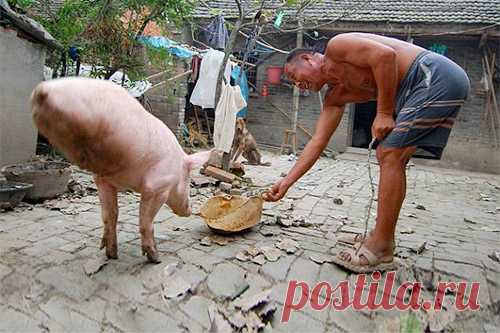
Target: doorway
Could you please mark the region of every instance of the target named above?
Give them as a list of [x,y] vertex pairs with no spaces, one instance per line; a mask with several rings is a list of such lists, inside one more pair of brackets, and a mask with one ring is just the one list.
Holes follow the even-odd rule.
[[367,149],[372,139],[371,130],[372,125],[376,115],[376,111],[377,101],[371,101],[364,103],[359,103],[355,104],[354,117],[353,131],[352,138],[352,146],[354,147]]

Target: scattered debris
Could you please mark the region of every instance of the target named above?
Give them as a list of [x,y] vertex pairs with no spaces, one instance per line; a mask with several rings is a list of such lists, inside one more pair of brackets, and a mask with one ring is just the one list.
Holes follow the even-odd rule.
[[250,246],[252,247],[249,247],[246,251],[249,255],[253,257],[256,256],[261,253],[261,250],[258,248],[254,246]]
[[230,237],[226,237],[219,235],[215,234],[213,235],[209,235],[205,237],[200,241],[200,245],[207,246],[209,246],[213,244],[218,244],[216,245],[224,246],[228,244],[229,242],[234,241],[234,238]]
[[244,262],[250,260],[252,257],[248,255],[243,251],[238,253],[237,253],[235,257],[240,261]]
[[410,213],[405,216],[412,218],[417,218],[417,215],[414,213]]
[[204,175],[210,176],[221,181],[228,183],[232,183],[236,178],[237,177],[233,174],[220,169],[213,166],[209,166],[202,170]]
[[191,289],[191,285],[180,276],[175,274],[171,274],[166,277],[164,282],[161,284],[162,290],[162,296],[166,299],[168,299],[180,297],[187,293]]
[[281,255],[281,251],[275,248],[271,247],[263,246],[261,249],[262,253],[268,261],[274,262],[278,260]]
[[280,177],[286,177],[287,175],[287,173],[283,172],[280,174]]
[[415,245],[417,246],[410,247],[410,251],[414,252],[412,253],[420,254],[424,252],[426,248],[427,243],[428,242],[424,241],[419,244]]
[[312,223],[303,216],[299,216],[294,218],[292,224],[293,226],[302,227],[308,227],[312,225]]
[[228,318],[229,322],[237,329],[240,330],[245,326],[246,322],[245,323],[245,318],[241,312],[239,311],[238,311],[229,316]]
[[409,227],[408,227],[405,229],[400,231],[401,234],[413,234],[414,232],[414,230]]
[[487,194],[479,193],[480,198],[479,200],[485,201],[490,202],[488,201],[492,201],[492,200]]
[[249,313],[245,315],[245,318],[246,326],[249,332],[256,332],[261,329],[265,326],[264,324],[259,317],[255,312],[249,312]]
[[497,212],[492,210],[488,210],[487,212],[486,210],[486,213],[491,214],[497,214]]
[[253,262],[259,265],[263,265],[266,261],[266,257],[263,255],[261,254],[257,256],[253,258],[252,257],[252,262]]
[[276,224],[280,225],[284,227],[289,227],[293,225],[293,221],[292,220],[287,218],[283,218],[283,217],[278,215],[277,217],[276,215]]
[[465,223],[476,224],[478,223],[474,221],[467,218],[465,218],[463,219]]
[[220,190],[227,193],[232,189],[232,184],[224,182],[221,182],[219,185]]
[[425,206],[418,204],[415,208],[419,210],[426,210]]
[[215,182],[213,178],[208,177],[201,175],[202,176],[195,175],[191,177],[191,183],[194,187],[198,188],[202,188],[210,186],[215,185]]
[[88,276],[91,276],[95,274],[101,270],[102,268],[108,264],[108,262],[107,258],[103,257],[99,257],[97,258],[91,259],[86,262],[83,267],[85,272]]
[[265,237],[271,237],[275,235],[276,234],[272,227],[266,226],[262,226],[259,230],[260,233]]
[[264,303],[270,302],[269,301],[269,299],[272,292],[272,289],[268,289],[253,295],[252,296],[242,297],[239,298],[234,301],[234,305],[235,307],[240,309],[244,312],[247,312],[252,309]]
[[333,258],[333,256],[331,255],[320,253],[314,253],[309,256],[309,257],[312,261],[318,264],[322,264],[326,262],[332,262]]
[[211,323],[208,332],[213,333],[231,332],[233,331],[231,326],[216,308],[212,307],[208,309],[208,313],[210,322]]
[[243,195],[244,191],[241,189],[236,189],[232,188],[229,192],[230,195],[236,195],[240,196]]
[[334,198],[333,201],[334,204],[341,205],[343,204],[343,200],[340,198]]
[[259,317],[265,321],[267,321],[270,317],[277,309],[277,308],[276,304],[270,302],[266,304],[258,311],[258,313]]
[[297,251],[299,247],[299,243],[291,239],[287,238],[286,238],[284,239],[283,239],[276,244],[276,247],[287,252],[288,254],[292,254],[296,252]]
[[493,251],[492,253],[488,255],[488,257],[497,262],[500,262],[500,251]]
[[208,236],[204,237],[204,238],[200,240],[200,245],[205,246],[211,246],[212,244],[212,243],[209,238],[209,236]]
[[485,227],[481,227],[480,230],[488,232],[500,232],[500,229],[498,228],[492,228],[484,226]]

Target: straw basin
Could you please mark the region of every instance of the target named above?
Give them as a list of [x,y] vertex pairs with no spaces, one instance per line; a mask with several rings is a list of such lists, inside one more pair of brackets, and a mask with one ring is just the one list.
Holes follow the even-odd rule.
[[216,196],[207,200],[200,210],[200,214],[206,223],[212,230],[228,233],[241,231],[252,227],[260,222],[262,213],[263,199],[259,196],[255,196],[248,198],[236,195],[234,196],[227,195],[225,196]]

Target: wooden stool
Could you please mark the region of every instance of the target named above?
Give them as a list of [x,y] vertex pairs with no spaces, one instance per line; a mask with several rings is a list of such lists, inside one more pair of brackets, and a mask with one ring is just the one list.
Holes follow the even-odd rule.
[[289,149],[291,148],[293,153],[295,154],[297,150],[297,139],[296,132],[295,132],[290,129],[285,129],[283,133],[283,142],[281,146],[280,154],[283,154],[284,149]]

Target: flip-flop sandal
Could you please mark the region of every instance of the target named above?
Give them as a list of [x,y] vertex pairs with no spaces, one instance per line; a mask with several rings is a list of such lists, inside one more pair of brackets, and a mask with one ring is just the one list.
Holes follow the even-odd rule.
[[335,239],[339,242],[351,245],[355,245],[357,243],[361,242],[362,238],[363,240],[363,235],[359,233],[355,233],[353,234],[346,234],[338,237]]
[[[393,270],[397,268],[392,256],[390,256],[379,258],[363,245],[362,244],[357,254],[356,253],[356,249],[350,249],[342,250],[350,255],[350,260],[346,261],[339,257],[339,253],[331,259],[331,263],[332,262],[352,272],[357,273],[370,273],[375,271],[379,271],[381,272],[389,270]],[[368,265],[362,264],[361,259],[362,255],[368,261]]]

